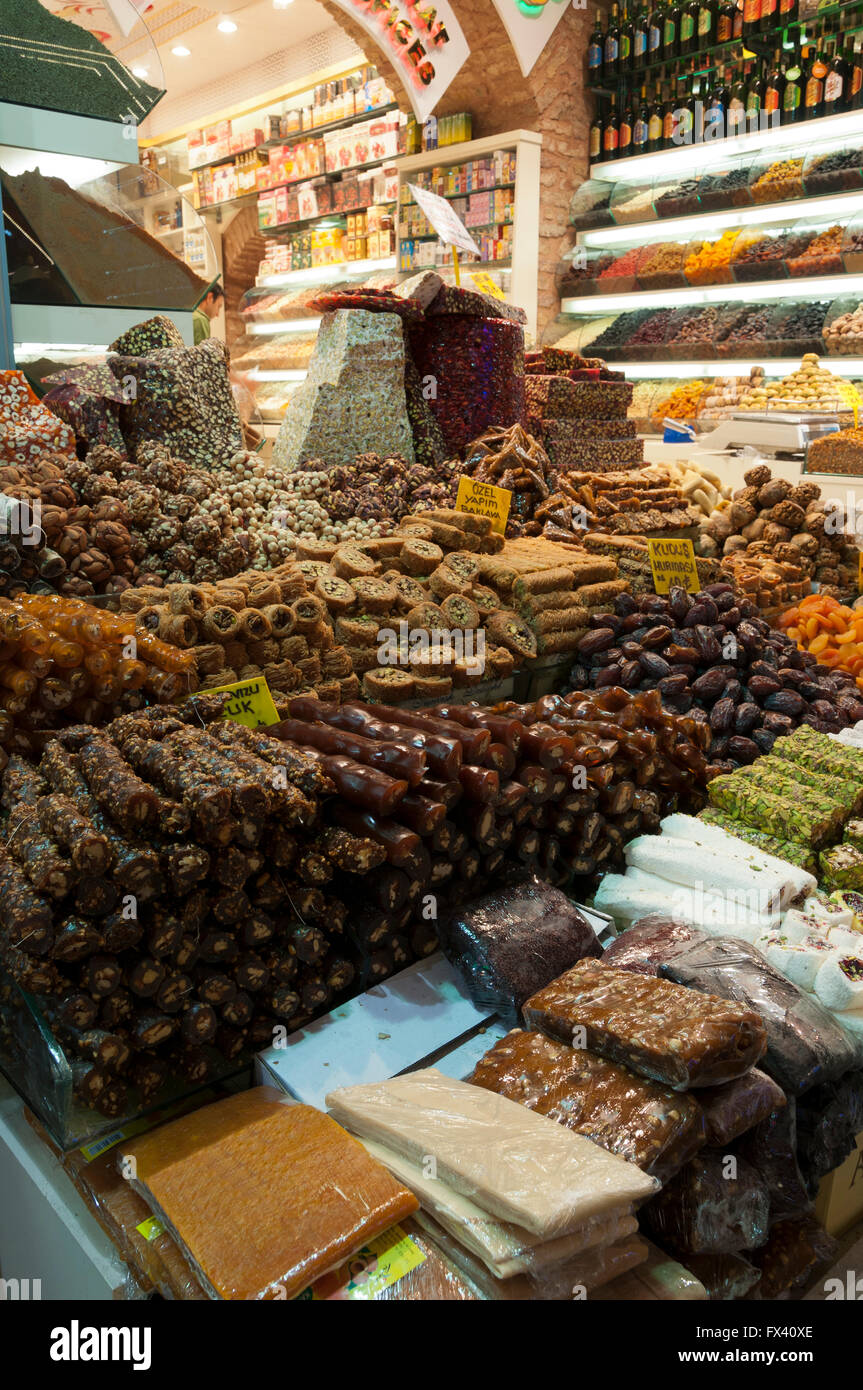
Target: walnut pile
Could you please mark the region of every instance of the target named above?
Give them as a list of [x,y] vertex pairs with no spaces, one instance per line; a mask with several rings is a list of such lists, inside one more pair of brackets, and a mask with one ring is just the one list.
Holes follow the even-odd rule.
[[[698,548],[701,555],[719,558],[732,565],[736,581],[748,564],[763,571],[766,561],[772,562],[793,585],[802,581],[815,581],[823,591],[840,600],[857,591],[858,549],[845,530],[844,515],[822,500],[819,485],[804,481],[795,486],[782,478],[774,478],[768,465],[761,464],[744,473],[745,486],[737,490],[702,523]],[[773,592],[772,605],[788,596]]]

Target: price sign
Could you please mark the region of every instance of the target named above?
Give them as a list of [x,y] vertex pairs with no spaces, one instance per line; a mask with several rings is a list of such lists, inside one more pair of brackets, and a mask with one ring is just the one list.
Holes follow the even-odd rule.
[[452,208],[451,203],[442,197],[410,183],[408,186],[414,199],[443,243],[480,256],[480,249]]
[[[265,678],[259,677],[250,680],[237,682],[199,692],[208,696],[220,693],[230,693],[232,697],[224,712],[224,717],[252,728],[276,724],[280,720]],[[197,696],[193,695],[188,698],[193,702]]]
[[472,479],[460,477],[456,503],[456,509],[471,514],[491,518],[493,531],[504,535],[512,497],[511,491]]
[[684,539],[668,539],[666,540],[648,540],[648,546],[655,590],[657,594],[667,594],[671,587],[679,586],[691,593],[698,593],[700,586],[692,541]]
[[485,272],[472,272],[470,276],[476,287],[480,292],[486,294],[503,301],[505,300],[505,296],[499,285]]

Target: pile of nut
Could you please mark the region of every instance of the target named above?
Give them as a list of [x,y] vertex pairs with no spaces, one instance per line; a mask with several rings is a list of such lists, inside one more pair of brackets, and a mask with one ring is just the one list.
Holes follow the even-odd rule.
[[579,641],[577,662],[570,674],[571,689],[614,686],[633,691],[658,690],[667,711],[708,724],[714,735],[709,754],[713,767],[726,772],[771,750],[774,741],[804,722],[823,732],[835,732],[863,716],[863,706],[852,675],[822,667],[784,634],[771,629],[748,599],[738,597],[730,583],[717,583],[693,596],[680,587],[672,588],[668,596],[618,594],[611,611],[589,617],[589,630]]
[[[702,524],[698,548],[701,555],[734,559],[726,567],[736,583],[747,590],[760,607],[774,607],[799,596],[813,579],[823,591],[839,599],[853,589],[856,595],[858,551],[842,528],[843,523],[824,507],[817,484],[804,482],[795,486],[782,478],[774,478],[768,465],[759,465],[744,473],[745,486],[735,491],[730,502],[723,502]],[[773,563],[781,582],[776,586],[777,575],[764,572],[765,559]],[[751,562],[752,576],[746,573],[747,562]],[[749,582],[757,574],[759,583]]]
[[257,455],[243,451],[234,456],[223,471],[231,521],[249,550],[252,565],[258,569],[281,564],[295,552],[298,542],[316,540],[332,545],[382,536],[405,514],[432,506],[451,504],[457,488],[455,464],[434,470],[393,457],[383,459],[374,454],[359,455],[352,465],[327,468],[318,460],[311,460],[292,472],[262,461]]
[[131,584],[214,580],[240,572],[249,563],[246,550],[234,534],[227,496],[214,488],[212,475],[171,457],[165,447],[155,442],[140,446],[137,463],[126,462],[117,451],[103,445],[93,446],[84,461],[67,462],[64,471],[69,503],[62,517],[48,516],[49,535],[58,526],[56,548],[68,564],[68,577],[57,585],[61,592],[83,597],[102,592],[121,592]]

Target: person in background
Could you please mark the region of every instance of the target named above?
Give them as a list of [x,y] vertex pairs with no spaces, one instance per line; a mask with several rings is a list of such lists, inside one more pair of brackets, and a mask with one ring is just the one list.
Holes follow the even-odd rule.
[[194,345],[198,344],[211,336],[210,322],[218,315],[221,310],[224,299],[224,292],[220,284],[215,284],[210,290],[195,310],[193,315]]

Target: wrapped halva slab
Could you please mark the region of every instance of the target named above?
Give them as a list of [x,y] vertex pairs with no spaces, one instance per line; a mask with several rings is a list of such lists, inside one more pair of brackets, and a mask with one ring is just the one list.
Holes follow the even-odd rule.
[[508,1097],[586,1137],[634,1163],[664,1182],[689,1160],[705,1142],[705,1122],[699,1105],[692,1097],[640,1077],[623,1066],[536,1033],[514,1030],[498,1041],[476,1065],[469,1082]]
[[703,1111],[707,1129],[707,1144],[712,1147],[730,1143],[785,1106],[786,1097],[780,1086],[761,1069],[753,1067],[737,1080],[716,1087],[701,1089],[698,1094],[698,1101]]
[[200,1109],[122,1144],[118,1150],[120,1171],[134,1171],[133,1186],[174,1235],[211,1297],[229,1299],[290,1298],[418,1207],[417,1199],[367,1154],[363,1146],[323,1112],[292,1103],[272,1087],[258,1087]]
[[582,961],[528,1001],[524,1009],[525,1026],[567,1043],[574,1042],[607,1059],[629,1067],[638,1074],[681,1091],[693,1087],[715,1085],[739,1077],[764,1054],[767,1039],[760,1019],[751,1009],[715,996],[703,996],[678,986],[669,988],[666,980],[619,970],[594,961]]
[[634,921],[631,927],[616,938],[606,949],[602,958],[604,964],[638,973],[657,976],[662,963],[680,950],[685,950],[694,942],[706,939],[705,933],[683,919],[659,913],[653,913]]
[[717,1150],[703,1150],[644,1209],[641,1217],[653,1237],[679,1254],[692,1253],[733,1254],[763,1245],[768,1236],[770,1200],[768,1188],[756,1170],[743,1158]]
[[538,1272],[561,1263],[589,1249],[612,1244],[636,1233],[639,1226],[629,1207],[590,1218],[567,1235],[546,1241],[516,1224],[499,1221],[439,1178],[428,1176],[421,1164],[375,1141],[366,1139],[362,1142],[371,1155],[389,1169],[393,1175],[416,1195],[422,1206],[459,1244],[479,1258],[495,1277],[504,1279],[523,1272]]
[[762,1066],[788,1094],[798,1096],[817,1083],[836,1078],[856,1064],[856,1050],[827,1010],[814,998],[805,994],[770,964],[753,945],[731,938],[716,937],[692,946],[688,951],[678,953],[661,968],[666,979],[747,1005],[761,1017],[767,1036],[767,1048]]
[[431,1068],[372,1085],[345,1088],[331,1093],[326,1101],[334,1118],[361,1138],[375,1140],[420,1163],[431,1158],[439,1177],[490,1213],[548,1239],[569,1233],[590,1218],[646,1199],[658,1184],[637,1167],[504,1097],[447,1077]]
[[483,1299],[517,1301],[570,1301],[606,1284],[646,1260],[648,1249],[645,1242],[633,1236],[607,1247],[596,1247],[576,1255],[556,1266],[540,1271],[530,1271],[505,1280],[495,1278],[482,1263],[469,1253],[424,1211],[419,1211],[416,1220],[449,1261],[456,1266]]
[[462,975],[475,1005],[499,1012],[510,1022],[516,1021],[521,1007],[529,996],[584,956],[599,957],[602,949],[590,924],[561,890],[532,877],[525,882],[489,893],[468,904],[460,905],[440,918],[437,932],[445,954]]

